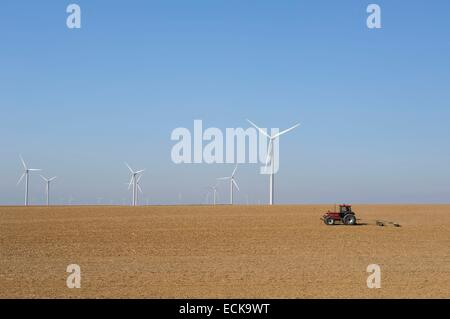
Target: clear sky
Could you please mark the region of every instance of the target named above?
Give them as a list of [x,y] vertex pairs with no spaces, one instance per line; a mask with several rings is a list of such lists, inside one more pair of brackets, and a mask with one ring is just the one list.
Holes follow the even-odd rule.
[[[0,204],[23,204],[24,185],[15,186],[22,172],[19,154],[33,167],[42,168],[45,176],[59,176],[54,185],[53,198],[56,203],[66,203],[71,196],[74,203],[83,204],[98,202],[119,204],[132,200],[125,184],[129,178],[124,160],[137,169],[147,168],[142,180],[143,196],[150,204],[199,203],[205,200],[205,187],[213,184],[216,177],[228,175],[234,167],[230,164],[173,164],[170,157],[172,130],[177,127],[192,128],[194,119],[202,119],[205,127],[248,127],[245,119],[250,118],[261,126],[285,128],[300,121],[301,127],[283,137],[280,143],[280,169],[276,177],[276,196],[278,203],[449,203],[450,196],[450,2],[446,0],[424,1],[372,1],[382,8],[382,29],[372,31],[366,27],[368,1],[161,0],[157,1],[39,1],[7,0],[0,3]],[[268,177],[259,174],[259,165],[240,166],[236,177],[242,191],[235,195],[237,202],[264,203],[268,201]],[[66,27],[66,5],[76,2],[82,9],[82,29],[71,30]],[[44,202],[44,183],[37,174],[32,174],[30,191],[31,202],[37,205]],[[220,201],[228,201],[228,186],[223,184],[219,191]]]

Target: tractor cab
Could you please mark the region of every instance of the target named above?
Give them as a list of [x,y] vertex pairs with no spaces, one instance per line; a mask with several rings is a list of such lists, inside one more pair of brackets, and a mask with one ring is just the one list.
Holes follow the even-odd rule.
[[352,206],[350,205],[342,204],[344,205],[339,205],[339,212],[341,216],[342,217],[349,213],[353,213],[352,210]]

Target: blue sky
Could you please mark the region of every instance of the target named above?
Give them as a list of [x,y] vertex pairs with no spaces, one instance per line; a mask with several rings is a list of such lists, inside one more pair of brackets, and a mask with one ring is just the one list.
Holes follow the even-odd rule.
[[[169,1],[2,1],[0,9],[0,205],[22,204],[24,187],[15,185],[21,174],[20,153],[31,167],[43,168],[46,176],[58,175],[53,192],[54,203],[65,203],[71,196],[74,203],[85,204],[98,202],[120,204],[132,200],[124,184],[129,176],[124,160],[135,167],[147,169],[142,181],[144,196],[151,204],[198,203],[205,201],[205,187],[232,171],[232,165],[173,164],[170,157],[172,130],[177,127],[192,128],[194,119],[202,119],[205,127],[248,127],[245,119],[249,118],[262,126],[285,128],[299,121],[303,126],[280,139],[280,170],[276,177],[277,203],[450,203],[450,3],[446,1],[374,1],[382,8],[382,30],[369,30],[366,26],[368,1]],[[236,195],[237,202],[265,203],[268,199],[268,177],[259,174],[259,165],[242,165],[236,176],[242,191]],[[82,29],[70,31],[66,26],[66,5],[76,2],[82,9]],[[44,202],[44,184],[36,174],[31,178],[31,202],[37,204]],[[221,202],[228,200],[228,186],[222,185],[219,194]]]

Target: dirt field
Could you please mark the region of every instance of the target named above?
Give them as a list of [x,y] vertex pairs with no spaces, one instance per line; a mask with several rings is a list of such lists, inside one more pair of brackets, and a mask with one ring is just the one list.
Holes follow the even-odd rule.
[[[327,226],[318,218],[331,206],[293,206],[139,207],[135,208],[119,207],[32,207],[28,208],[10,207],[0,208],[0,298],[104,297],[173,298],[379,298],[413,298],[420,297],[450,298],[450,206],[415,206],[362,205],[353,207],[364,226]],[[81,266],[81,289],[68,289],[66,285],[66,266],[73,263]],[[381,265],[382,287],[378,289],[368,289],[366,267],[373,263]],[[385,219],[399,222],[403,227],[380,227],[373,224],[374,219]]]

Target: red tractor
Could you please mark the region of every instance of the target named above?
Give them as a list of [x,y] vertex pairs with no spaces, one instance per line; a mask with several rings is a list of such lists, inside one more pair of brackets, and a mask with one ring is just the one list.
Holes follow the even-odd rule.
[[329,211],[321,218],[327,226],[328,225],[333,225],[339,222],[346,225],[355,225],[356,223],[356,218],[355,214],[352,210],[352,209],[351,205],[347,205],[343,204],[344,205],[339,205],[339,212],[335,211],[333,212]]

